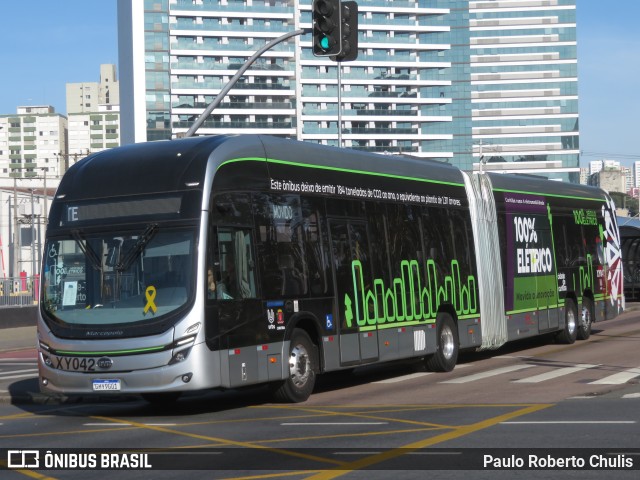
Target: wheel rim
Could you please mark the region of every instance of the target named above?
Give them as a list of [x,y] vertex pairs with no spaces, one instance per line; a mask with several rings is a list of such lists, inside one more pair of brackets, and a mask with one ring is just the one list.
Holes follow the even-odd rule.
[[583,305],[582,310],[581,321],[581,325],[584,330],[588,330],[590,326],[591,322],[591,316],[590,309]]
[[570,334],[573,334],[577,327],[576,316],[574,309],[570,309],[567,313],[567,329]]
[[294,385],[301,387],[306,384],[311,374],[311,366],[309,357],[309,353],[303,344],[297,344],[291,351],[289,360],[290,370],[290,377]]
[[440,339],[442,350],[443,356],[447,359],[451,359],[455,350],[454,337],[452,330],[446,325],[444,325],[441,331]]

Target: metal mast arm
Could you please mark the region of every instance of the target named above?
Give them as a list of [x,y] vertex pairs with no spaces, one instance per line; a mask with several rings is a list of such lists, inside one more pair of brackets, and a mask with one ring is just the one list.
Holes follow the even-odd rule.
[[306,33],[310,33],[311,29],[300,29],[285,34],[268,43],[250,57],[225,86],[199,117],[195,121],[184,136],[187,137],[193,136],[199,127],[204,123],[206,119],[211,113],[222,101],[226,95],[244,73],[262,54],[270,49],[274,46],[292,37]]

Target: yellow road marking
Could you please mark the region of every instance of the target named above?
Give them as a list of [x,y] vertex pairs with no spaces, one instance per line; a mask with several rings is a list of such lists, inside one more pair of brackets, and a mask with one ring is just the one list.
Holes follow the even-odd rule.
[[305,470],[305,471],[290,472],[282,473],[278,473],[259,475],[249,476],[235,477],[227,478],[224,480],[254,480],[270,478],[276,478],[288,476],[305,476],[309,474],[309,473],[314,471]]
[[76,434],[98,433],[103,432],[114,432],[118,431],[133,430],[138,428],[133,426],[132,426],[130,427],[113,428],[93,429],[62,431],[42,432],[38,432],[22,434],[0,435],[0,439],[22,438],[29,437],[41,437],[54,436]]
[[[260,449],[276,453],[305,459],[317,462],[330,463],[340,466],[346,462],[344,462],[306,454],[291,451],[284,449],[268,447],[248,442],[237,441],[185,432],[180,431],[158,426],[153,426],[127,420],[127,422],[136,427],[182,436],[208,441],[215,442],[225,445],[229,445],[246,448]],[[116,423],[121,423],[123,420],[99,416],[94,416],[93,418]]]
[[[428,422],[423,422],[396,418],[382,417],[374,415],[355,412],[333,412],[332,416],[345,416],[350,417],[371,419],[399,423],[406,423],[412,425],[417,425],[437,429],[441,429],[454,428],[447,425],[436,424]],[[331,412],[309,408],[296,408],[299,410],[307,411],[312,413],[323,414],[330,414]],[[381,413],[394,413],[395,410],[382,410]],[[415,409],[410,410],[415,412]],[[406,410],[398,410],[401,411],[408,411]]]
[[453,431],[425,439],[421,440],[352,462],[342,466],[337,469],[324,471],[307,478],[307,480],[329,480],[344,475],[353,471],[362,469],[400,456],[412,451],[431,446],[476,432],[514,418],[532,413],[553,406],[553,404],[541,404],[539,405],[533,405],[469,425],[458,427]]
[[432,431],[435,429],[427,428],[417,428],[415,429],[387,430],[376,432],[353,433],[349,433],[329,435],[320,435],[305,437],[282,438],[266,440],[259,440],[252,442],[258,444],[268,444],[279,443],[289,441],[308,441],[338,438],[368,437],[410,433]]
[[[56,480],[55,478],[35,472],[30,470],[24,469],[12,469],[11,471],[24,475],[28,477],[40,480]],[[7,468],[8,464],[5,460],[0,460],[0,464],[3,468]]]

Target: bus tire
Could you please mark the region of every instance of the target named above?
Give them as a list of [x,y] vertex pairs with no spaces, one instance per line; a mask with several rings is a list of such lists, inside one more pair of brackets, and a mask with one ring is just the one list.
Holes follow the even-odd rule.
[[318,364],[315,347],[308,334],[303,329],[294,329],[291,337],[288,362],[289,366],[289,373],[287,379],[280,383],[275,390],[274,395],[276,399],[283,402],[294,403],[306,401],[309,397],[314,389]]
[[556,339],[558,342],[566,344],[573,344],[577,338],[578,328],[578,317],[577,308],[574,300],[570,298],[566,298],[565,303],[565,324],[563,330],[557,333]]
[[579,318],[579,323],[577,333],[577,339],[581,340],[585,340],[590,337],[594,315],[593,305],[593,301],[587,297],[583,297],[582,303],[581,314]]
[[452,318],[449,314],[443,313],[438,315],[436,322],[437,327],[436,352],[426,359],[426,366],[428,370],[436,372],[448,372],[453,370],[457,361],[459,350],[459,341],[456,326]]

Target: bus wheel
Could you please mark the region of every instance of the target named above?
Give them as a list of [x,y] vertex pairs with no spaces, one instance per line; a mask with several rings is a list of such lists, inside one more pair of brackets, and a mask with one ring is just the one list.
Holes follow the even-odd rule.
[[144,400],[151,404],[155,406],[170,406],[174,404],[179,398],[181,396],[181,392],[158,392],[156,393],[147,393],[141,395]]
[[576,304],[572,299],[568,298],[565,301],[565,324],[564,329],[557,333],[556,340],[561,343],[570,344],[574,343],[577,337],[578,329],[578,317]]
[[302,402],[308,399],[312,392],[315,384],[317,366],[318,364],[315,352],[315,348],[309,336],[304,330],[298,329],[294,329],[290,342],[289,365],[289,373],[288,378],[277,387],[274,394],[277,400],[285,402]]
[[590,337],[593,319],[593,303],[591,299],[587,297],[583,297],[582,304],[582,309],[578,327],[577,335],[577,339],[581,340],[585,340]]
[[453,370],[456,364],[459,350],[459,345],[457,331],[454,321],[449,314],[440,314],[437,319],[437,339],[436,352],[426,359],[426,365],[428,370],[438,372],[448,372]]

